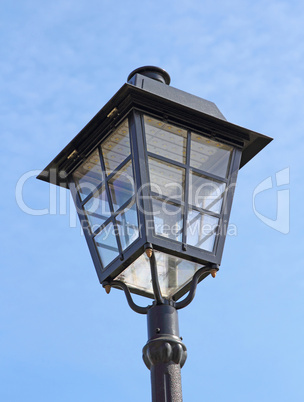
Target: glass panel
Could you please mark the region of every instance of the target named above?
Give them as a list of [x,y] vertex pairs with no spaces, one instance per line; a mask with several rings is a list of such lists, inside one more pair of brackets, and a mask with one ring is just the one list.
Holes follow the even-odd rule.
[[156,234],[168,238],[178,241],[182,242],[182,235],[183,219],[181,206],[176,205],[172,203],[164,202],[153,198],[153,211],[155,231]]
[[133,177],[132,164],[130,160],[124,167],[115,174],[109,182],[109,186],[114,209],[115,212],[125,203],[133,197],[134,193],[134,182]]
[[119,254],[114,229],[114,225],[110,222],[94,239],[103,267],[105,267],[115,259]]
[[198,169],[211,173],[220,177],[226,177],[228,169],[232,147],[206,138],[197,134],[192,133],[191,138],[191,146],[190,165]]
[[204,209],[220,214],[221,210],[225,188],[226,187],[225,183],[219,182],[202,176],[193,172],[190,173],[189,196],[189,203],[198,207]]
[[186,163],[186,145],[187,131],[183,129],[177,127],[160,121],[151,117],[146,116],[144,117],[145,125],[145,131],[146,135],[147,147],[148,151],[167,158],[172,159],[181,163]]
[[86,160],[73,174],[73,177],[76,183],[79,194],[82,201],[90,194],[95,191],[98,185],[102,182],[104,178],[104,174],[101,168],[100,159],[98,149],[96,149]]
[[150,179],[151,191],[165,197],[168,197],[179,201],[183,201],[184,193],[185,169],[177,167],[168,163],[153,158],[149,158],[149,167]]
[[91,228],[93,232],[99,228],[110,216],[111,214],[108,202],[108,198],[104,186],[89,199],[84,205],[84,207],[87,216],[90,222]]
[[140,290],[148,293],[153,294],[152,287],[151,277],[150,266],[149,260],[145,253],[144,253],[133,263],[129,266],[120,274],[114,279],[120,280],[127,284],[127,285],[134,289]]
[[126,209],[120,214],[116,217],[121,243],[123,250],[124,250],[137,239],[139,235],[138,224],[137,210],[135,202],[130,206]]
[[187,244],[209,251],[213,251],[214,244],[216,236],[219,219],[212,216],[205,214],[201,214],[200,212],[193,210],[188,211],[187,232]]
[[110,136],[109,138],[105,140],[102,144],[102,151],[104,159],[106,170],[108,175],[120,165],[130,154],[130,143],[129,136],[128,119],[126,119]]
[[[194,274],[202,265],[189,261],[184,260],[161,252],[155,251],[158,275],[162,296],[166,298],[171,297],[191,280]],[[149,294],[153,296],[152,283],[151,279],[150,264],[148,257],[144,253],[132,264],[115,279],[120,280],[127,284],[131,289],[129,290],[135,289]]]

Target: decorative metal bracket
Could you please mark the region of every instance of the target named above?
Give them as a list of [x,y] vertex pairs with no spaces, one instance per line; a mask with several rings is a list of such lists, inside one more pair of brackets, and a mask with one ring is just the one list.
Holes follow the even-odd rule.
[[[162,295],[158,278],[157,265],[156,261],[155,254],[152,247],[146,248],[146,253],[148,257],[150,262],[150,266],[152,282],[152,286],[155,299],[154,304],[159,305],[170,304],[178,310],[183,308],[190,304],[194,298],[196,293],[197,285],[200,280],[203,276],[207,277],[210,273],[214,278],[218,269],[219,271],[218,265],[211,264],[198,270],[194,275],[192,280],[190,289],[188,295],[182,301],[176,302],[172,300],[164,299]],[[110,282],[106,281],[105,280],[102,284],[108,294],[112,286],[120,288],[124,291],[127,301],[131,309],[136,312],[140,314],[147,314],[152,305],[149,305],[145,307],[142,307],[136,304],[133,300],[130,291],[128,287],[124,282],[115,280]]]
[[106,281],[102,283],[103,287],[107,289],[107,293],[109,293],[109,289],[108,291],[107,288],[110,289],[112,286],[115,287],[121,288],[124,292],[126,296],[127,301],[131,309],[136,312],[140,314],[147,314],[149,309],[151,305],[144,307],[142,307],[136,304],[133,300],[129,289],[125,283],[121,281],[117,281],[115,280],[110,282],[106,282]]

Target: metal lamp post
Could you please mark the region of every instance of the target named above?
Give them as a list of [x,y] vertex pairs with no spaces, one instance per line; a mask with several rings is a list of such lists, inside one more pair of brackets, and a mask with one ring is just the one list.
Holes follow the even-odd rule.
[[[130,307],[138,313],[148,315],[148,341],[143,350],[143,360],[151,372],[152,401],[182,401],[180,370],[186,359],[186,348],[179,336],[177,311],[190,303],[194,297],[197,284],[209,275],[215,276],[221,261],[238,170],[270,142],[271,138],[227,122],[216,106],[212,103],[169,86],[170,76],[160,68],[148,66],[137,69],[130,74],[127,82],[82,130],[39,175],[39,179],[70,189],[96,270],[100,282],[109,294],[111,288],[121,288],[125,293]],[[137,306],[132,299],[131,292],[153,299],[152,304],[145,307]]]

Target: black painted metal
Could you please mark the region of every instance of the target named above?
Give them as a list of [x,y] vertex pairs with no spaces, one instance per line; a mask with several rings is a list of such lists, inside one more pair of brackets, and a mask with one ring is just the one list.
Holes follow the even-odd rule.
[[182,246],[185,251],[187,250],[187,225],[188,211],[189,207],[188,204],[189,192],[190,170],[190,161],[191,139],[191,133],[188,129],[187,135],[186,154],[186,160],[185,181],[184,198],[183,219],[183,227],[184,229],[182,235]]
[[131,82],[133,77],[137,74],[144,75],[142,76],[148,77],[165,84],[169,85],[171,80],[170,76],[165,70],[158,67],[152,66],[145,66],[136,69],[132,71],[129,75],[127,79],[128,83],[130,80]]
[[145,198],[143,195],[144,188],[143,190],[143,180],[141,171],[143,170],[142,163],[140,140],[140,136],[138,134],[138,130],[140,130],[140,119],[137,117],[135,112],[129,114],[129,127],[130,139],[132,162],[134,178],[135,192],[137,211],[139,227],[139,235],[144,241],[146,236],[145,231],[145,209],[144,202]]
[[173,306],[166,304],[159,305],[155,304],[148,310],[147,320],[148,322],[148,341],[143,350],[143,359],[151,374],[152,402],[182,402],[181,369],[185,362],[187,357],[187,351],[185,345],[183,344],[179,335],[178,320],[178,315],[177,310]]
[[138,173],[140,177],[140,191],[138,195],[141,201],[142,207],[143,219],[143,230],[145,233],[145,238],[147,238],[151,232],[152,234],[154,229],[154,224],[152,206],[150,198],[149,169],[148,170],[145,138],[143,124],[143,116],[135,110],[131,115],[131,117],[134,122],[134,137],[136,138],[136,142],[138,155]]
[[157,304],[164,304],[164,300],[162,296],[158,278],[157,264],[156,261],[155,254],[153,251],[152,254],[150,258],[150,267],[151,271],[152,285],[155,298]]

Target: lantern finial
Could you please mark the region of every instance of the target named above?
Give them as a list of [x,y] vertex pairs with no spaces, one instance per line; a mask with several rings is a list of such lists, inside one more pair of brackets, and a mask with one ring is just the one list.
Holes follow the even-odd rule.
[[131,72],[128,77],[127,81],[129,82],[134,76],[136,74],[140,74],[148,77],[158,81],[165,84],[169,85],[171,80],[170,75],[163,69],[158,67],[152,66],[145,66],[138,68]]

